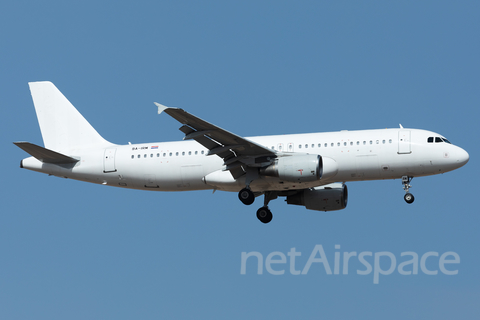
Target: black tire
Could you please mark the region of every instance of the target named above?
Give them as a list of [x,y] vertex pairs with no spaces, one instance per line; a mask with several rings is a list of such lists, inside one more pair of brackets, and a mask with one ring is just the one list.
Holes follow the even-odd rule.
[[257,210],[257,217],[262,223],[266,224],[270,222],[273,218],[273,214],[271,212],[268,208],[269,207],[261,207],[261,208]]
[[244,188],[239,192],[238,196],[241,202],[246,205],[250,205],[254,202],[255,198],[254,194],[253,193],[250,189]]
[[409,204],[413,203],[415,199],[413,195],[410,193],[406,193],[404,197],[404,200]]

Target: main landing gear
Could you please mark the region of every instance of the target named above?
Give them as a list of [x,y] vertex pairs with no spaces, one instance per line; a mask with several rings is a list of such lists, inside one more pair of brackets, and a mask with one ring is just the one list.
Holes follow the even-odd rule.
[[[272,200],[276,199],[278,196],[276,192],[267,191],[265,194],[264,206],[258,209],[256,214],[258,219],[263,223],[268,223],[272,220],[273,216],[272,212],[268,209],[268,203]],[[255,196],[253,192],[248,188],[244,188],[239,192],[238,196],[241,202],[246,205],[250,205],[255,201]]]
[[250,205],[254,202],[255,198],[255,197],[252,191],[248,188],[244,188],[239,192],[238,196],[241,202],[246,205]]
[[258,209],[256,214],[258,219],[263,223],[268,223],[272,220],[273,216],[272,212],[271,212],[267,206],[265,206]]
[[402,180],[403,188],[404,189],[406,193],[404,197],[404,200],[409,204],[413,203],[415,198],[414,198],[413,194],[409,193],[409,188],[413,187],[410,184],[410,183],[413,178],[414,177],[408,176],[402,176]]

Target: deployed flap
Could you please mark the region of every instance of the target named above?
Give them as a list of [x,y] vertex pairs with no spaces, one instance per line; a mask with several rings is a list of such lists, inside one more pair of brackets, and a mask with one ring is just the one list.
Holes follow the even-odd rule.
[[208,155],[217,155],[226,161],[227,168],[235,178],[243,174],[243,170],[239,169],[239,164],[253,165],[256,163],[255,158],[264,157],[275,157],[275,152],[272,150],[214,125],[199,118],[179,108],[174,108],[166,107],[155,102],[158,108],[158,113],[165,112],[184,125],[179,129],[185,133],[184,140],[192,139],[203,145],[206,148],[210,150]]
[[45,163],[58,164],[70,164],[78,162],[79,160],[48,149],[42,147],[28,142],[14,142],[15,146],[16,145],[40,161]]

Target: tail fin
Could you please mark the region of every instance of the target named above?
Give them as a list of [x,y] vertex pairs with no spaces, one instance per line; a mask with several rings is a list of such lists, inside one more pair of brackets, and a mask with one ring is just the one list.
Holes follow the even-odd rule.
[[67,99],[51,82],[43,81],[45,82],[30,82],[29,85],[41,131],[45,148],[59,152],[67,153],[73,149],[78,149],[90,147],[99,147],[111,145],[110,143],[101,137],[98,133],[88,122]]

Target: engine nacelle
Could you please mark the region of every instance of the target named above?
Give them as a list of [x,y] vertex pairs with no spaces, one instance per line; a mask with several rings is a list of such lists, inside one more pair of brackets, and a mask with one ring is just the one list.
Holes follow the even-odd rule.
[[306,207],[306,209],[322,211],[329,211],[340,210],[346,208],[348,199],[348,193],[347,186],[343,183],[334,183],[327,185],[303,190],[291,196],[287,196],[286,200],[288,204],[298,205],[302,205]]
[[333,159],[313,154],[303,154],[299,155],[286,156],[275,159],[275,162],[267,167],[261,168],[259,172],[263,175],[277,177],[284,181],[293,182],[310,182],[330,178],[336,175],[338,171],[337,163]]

